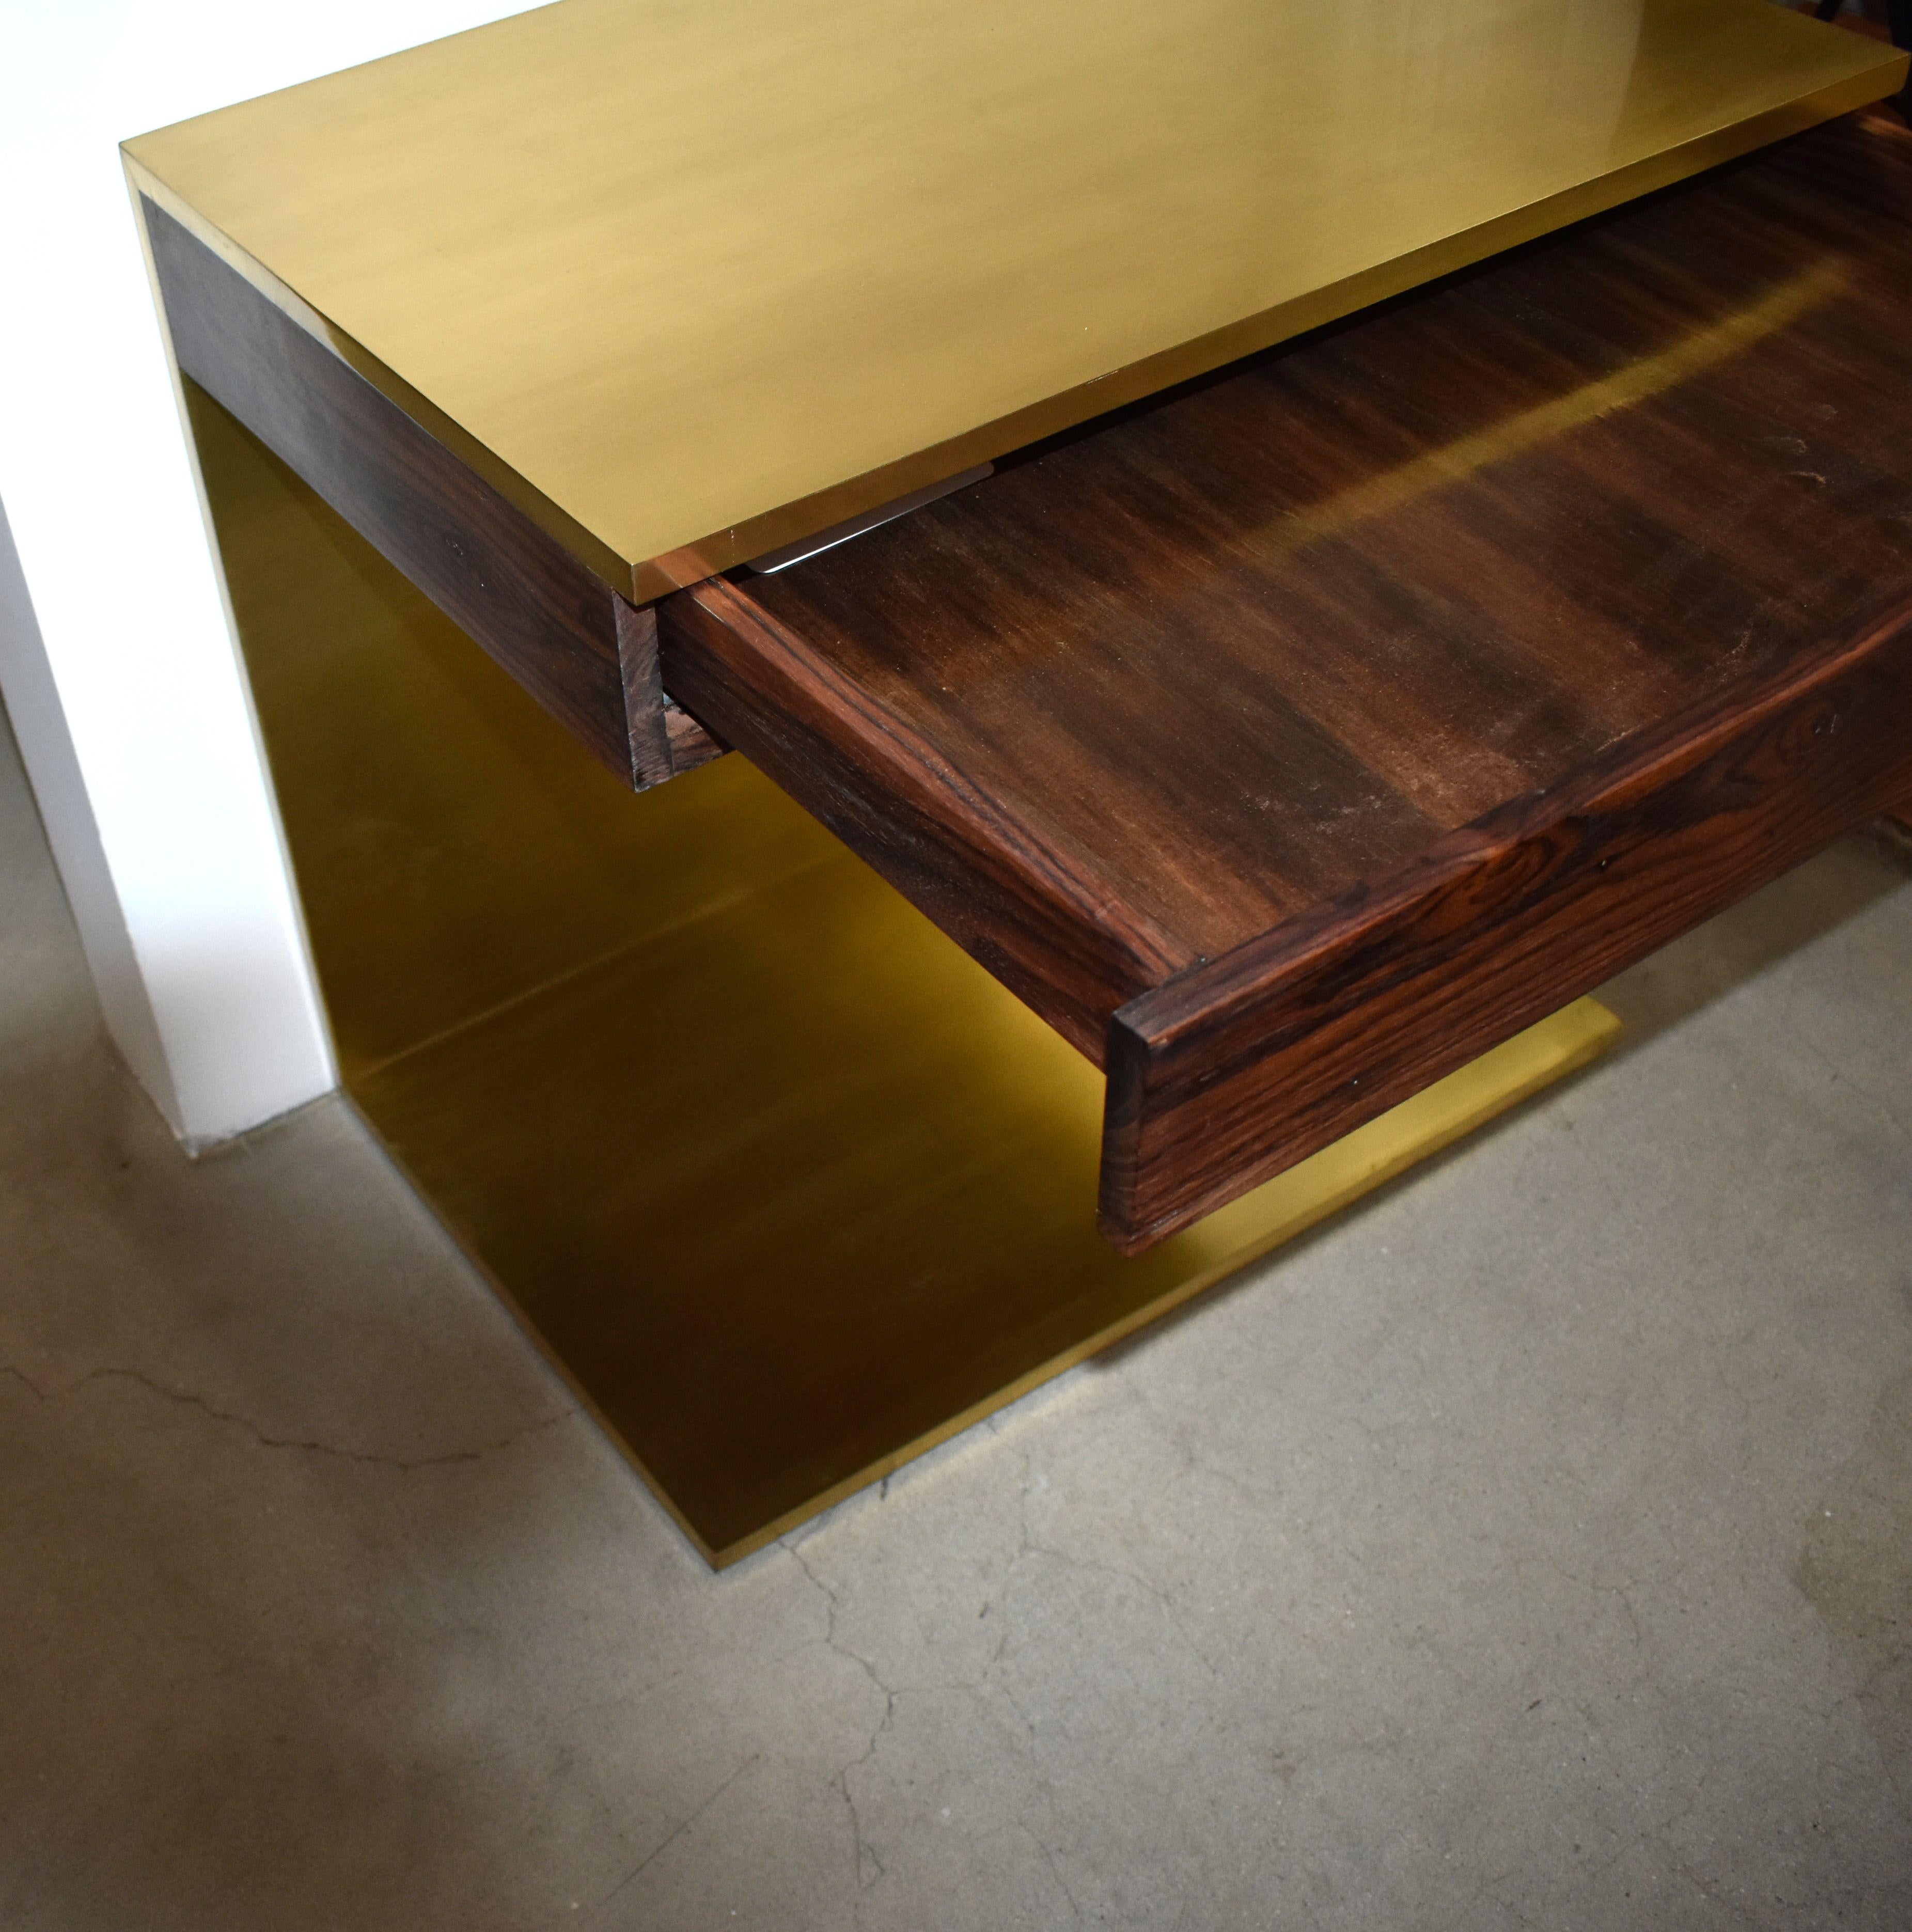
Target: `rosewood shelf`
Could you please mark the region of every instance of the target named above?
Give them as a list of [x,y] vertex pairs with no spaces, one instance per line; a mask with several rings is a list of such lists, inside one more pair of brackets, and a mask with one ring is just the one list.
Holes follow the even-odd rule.
[[1898,400],[1912,391],[1912,133],[1883,115],[1841,122],[1137,410],[887,528],[775,575],[712,580],[663,605],[665,680],[689,708],[811,808],[1109,1074],[1101,1200],[1108,1232],[1136,1246],[1233,1198],[1912,793],[1912,453]]
[[[1347,252],[1326,244],[1367,153],[1346,128],[1322,168],[1158,87],[1194,196],[1223,155],[1259,240],[1196,224],[1155,257],[1121,240],[1142,190],[1090,169],[1109,130],[1052,75],[1052,127],[1024,141],[1064,187],[1031,207],[994,176],[1001,222],[962,270],[996,278],[997,307],[950,295],[947,199],[904,195],[890,112],[821,134],[744,27],[782,17],[749,0],[697,13],[660,124],[695,134],[703,173],[665,166],[653,128],[618,146],[638,82],[605,50],[665,16],[567,3],[132,143],[130,165],[347,1094],[707,1557],[725,1563],[1201,1289],[1597,1054],[1614,1027],[1586,994],[1605,977],[1870,817],[1912,811],[1912,134],[1883,112],[1827,118],[1899,86],[1904,57],[1750,0],[1506,10],[1494,74],[1544,74],[1573,12],[1586,117],[1552,139],[1527,102],[1486,182],[1456,148],[1454,103],[1427,100],[1375,151],[1445,180]],[[832,214],[810,254],[780,238],[790,154],[914,238],[887,284]],[[773,574],[746,560],[983,457],[995,475]],[[1297,9],[1295,73],[1334,67],[1371,89],[1378,9]],[[961,176],[963,117],[929,72],[902,76],[935,182]],[[881,62],[809,49],[804,71],[869,105]],[[1089,360],[1024,353],[1043,316],[1081,310]],[[747,178],[764,277],[750,280],[723,196]],[[1136,87],[1147,20],[1120,10],[1108,56]],[[1028,31],[1059,74],[1074,13],[1055,0]],[[866,0],[851,16],[911,46],[911,9]],[[1266,8],[1223,9],[1241,78]],[[776,133],[723,172],[713,140],[755,124]],[[522,146],[542,140],[563,164],[533,193]],[[1217,52],[1177,39],[1163,72],[1185,77]]]

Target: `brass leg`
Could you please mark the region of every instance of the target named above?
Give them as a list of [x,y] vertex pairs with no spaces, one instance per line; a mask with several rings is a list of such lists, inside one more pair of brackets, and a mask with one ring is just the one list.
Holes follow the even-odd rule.
[[753,770],[734,756],[640,796],[622,790],[430,606],[215,405],[194,394],[194,425],[314,951],[350,1097],[712,1562],[727,1563],[1218,1280],[1593,1055],[1617,1023],[1584,1000],[1173,1240],[1125,1261],[1094,1231],[1102,1082],[1091,1066]]

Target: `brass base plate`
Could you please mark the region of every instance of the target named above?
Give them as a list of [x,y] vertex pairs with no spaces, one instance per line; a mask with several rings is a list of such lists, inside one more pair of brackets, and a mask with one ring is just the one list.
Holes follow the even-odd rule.
[[1097,1072],[800,808],[734,755],[642,796],[623,791],[467,640],[221,410],[191,391],[194,428],[346,1086],[366,1118],[713,1564],[728,1563],[1192,1295],[1585,1061],[1616,1030],[1605,1010],[1583,1000],[1176,1238],[1125,1260],[1094,1228],[1103,1082]]
[[[359,1106],[425,1196],[458,1232],[709,1560],[725,1565],[1184,1301],[1590,1059],[1609,1042],[1618,1022],[1591,999],[1571,1006],[1188,1231],[1137,1258],[1118,1256],[1093,1226],[1103,1083],[1091,1067],[857,861],[837,853],[817,868],[583,974],[356,1084]],[[714,810],[759,808],[767,783],[736,763]]]

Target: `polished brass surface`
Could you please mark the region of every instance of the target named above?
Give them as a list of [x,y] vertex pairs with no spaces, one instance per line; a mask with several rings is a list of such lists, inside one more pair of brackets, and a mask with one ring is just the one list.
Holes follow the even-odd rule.
[[128,144],[137,178],[598,568],[641,597],[726,568],[1113,406],[1898,88],[1905,56],[1758,0],[569,0],[165,130]]
[[407,584],[218,407],[188,386],[194,427],[309,929],[350,1093],[367,1118],[712,1562],[727,1562],[1214,1282],[1598,1052],[1616,1023],[1584,1000],[1186,1233],[1133,1260],[1117,1256],[1094,1228],[1103,1083],[1087,1062],[739,757],[639,796],[623,790]]
[[[394,1156],[490,1272],[711,1561],[728,1562],[1195,1294],[1589,1058],[1617,1024],[1592,1000],[1568,1009],[1304,1164],[1139,1258],[1122,1258],[1097,1233],[1093,1211],[1103,1092],[1095,1071],[859,862],[839,850],[815,868],[618,956],[354,1084],[354,1097]],[[700,776],[708,810],[724,818],[788,808],[740,760]]]

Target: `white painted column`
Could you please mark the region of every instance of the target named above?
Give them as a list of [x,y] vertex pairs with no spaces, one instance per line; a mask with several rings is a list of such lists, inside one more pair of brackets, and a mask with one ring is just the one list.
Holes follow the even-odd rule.
[[0,682],[114,1035],[131,1066],[189,1147],[212,1144],[330,1089],[336,1078],[263,761],[118,158],[117,142],[134,134],[524,9],[465,0],[0,0],[0,495],[13,544],[0,525]]

